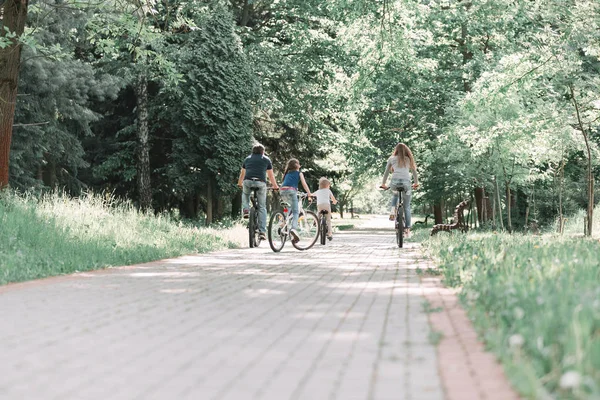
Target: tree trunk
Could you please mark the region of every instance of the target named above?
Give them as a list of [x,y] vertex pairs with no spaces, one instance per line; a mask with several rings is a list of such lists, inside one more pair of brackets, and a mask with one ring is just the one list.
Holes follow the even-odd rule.
[[148,113],[148,95],[147,91],[148,87],[146,76],[142,74],[136,83],[135,87],[137,106],[137,137],[138,141],[137,154],[137,184],[140,210],[150,210],[152,206],[152,196],[149,151],[150,153],[149,140]]
[[563,204],[563,199],[564,177],[564,158],[563,158],[559,172],[559,193],[558,198],[559,196],[559,213],[558,230],[560,234],[563,234],[564,227]]
[[209,178],[207,184],[207,195],[206,200],[207,198],[206,204],[207,202],[206,209],[206,224],[207,226],[213,223],[213,196],[212,179]]
[[[240,217],[241,205],[241,192],[237,192],[231,199],[231,215],[233,219],[236,219]],[[269,205],[269,201],[267,201],[267,205]]]
[[501,229],[504,229],[504,225],[502,212],[501,207],[501,199],[500,195],[498,182],[496,177],[494,177],[494,180],[496,188],[496,192],[498,203],[498,215]]
[[506,192],[506,196],[507,216],[507,228],[508,232],[512,233],[512,222],[511,215],[512,203],[510,186],[508,182],[505,183]]
[[21,45],[18,40],[23,33],[27,17],[28,0],[5,0],[0,6],[0,14],[2,17],[0,36],[4,38],[9,33],[17,35],[14,39],[9,39],[11,44],[4,48],[0,48],[0,190],[9,184],[9,166],[10,152],[18,83],[18,77],[20,65]]
[[[473,52],[469,51],[468,42],[468,30],[466,22],[461,24],[461,37],[459,41],[461,53],[463,58],[462,63],[464,67],[473,57]],[[467,79],[463,78],[463,90],[467,93],[471,91],[471,82]],[[470,7],[470,4],[466,7],[467,11]]]
[[482,226],[486,219],[485,213],[485,209],[486,205],[484,200],[485,196],[485,192],[483,187],[476,187],[475,190],[475,199],[479,226]]
[[216,211],[215,220],[220,221],[221,221],[224,215],[225,211],[225,206],[224,197],[220,196],[218,196],[215,192],[215,199],[214,199]]
[[434,204],[433,208],[434,216],[434,224],[442,224],[444,223],[443,219],[442,210],[442,203],[441,201],[438,203]]
[[57,178],[56,173],[56,161],[48,154],[45,156],[46,164],[43,169],[42,177],[44,185],[52,189],[56,187]]
[[529,202],[526,207],[525,216],[525,224],[524,222],[525,231],[528,231],[529,229],[528,222],[530,209]]
[[495,230],[497,225],[496,222],[496,197],[494,194],[492,197],[492,219],[494,227]]
[[489,197],[489,195],[483,197],[484,206],[483,209],[483,220],[487,222],[488,221],[489,221],[491,217],[490,213],[491,207],[491,201]]
[[244,27],[248,24],[250,17],[250,12],[252,7],[252,3],[247,0],[244,0],[240,25]]
[[570,90],[575,108],[579,127],[584,138],[587,152],[588,163],[587,174],[588,203],[587,212],[587,221],[585,235],[591,237],[593,232],[593,221],[594,199],[594,177],[592,171],[592,164],[591,151],[588,136],[580,116],[579,106],[576,100],[574,90],[572,85],[568,85]]

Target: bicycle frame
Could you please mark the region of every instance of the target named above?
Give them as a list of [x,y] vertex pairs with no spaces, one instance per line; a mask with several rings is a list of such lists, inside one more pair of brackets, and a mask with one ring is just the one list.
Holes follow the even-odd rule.
[[259,229],[258,206],[258,188],[251,188],[250,201],[251,203],[248,218],[248,225],[247,225],[249,232],[249,247],[251,248],[259,246],[261,242]]
[[396,207],[395,225],[397,242],[398,247],[402,248],[404,241],[405,217],[405,212],[403,198],[402,194],[405,191],[403,187],[398,187],[396,190],[398,194],[398,203]]
[[[395,222],[395,227],[397,243],[398,247],[402,248],[404,243],[405,216],[404,203],[402,194],[406,190],[401,186],[393,190],[397,191],[398,197],[398,202],[395,209],[395,214],[394,218]],[[390,189],[387,187],[381,187],[382,189],[386,190]]]
[[321,245],[325,245],[326,243],[327,227],[327,216],[330,212],[326,210],[323,210],[319,212],[319,230],[321,239],[320,241]]

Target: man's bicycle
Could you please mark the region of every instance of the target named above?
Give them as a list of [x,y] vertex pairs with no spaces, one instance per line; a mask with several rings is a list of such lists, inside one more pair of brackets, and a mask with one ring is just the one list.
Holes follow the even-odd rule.
[[[404,242],[404,231],[406,226],[405,221],[405,212],[403,198],[402,194],[405,190],[404,186],[399,186],[395,189],[398,193],[398,203],[396,207],[395,214],[395,223],[396,239],[398,247],[402,249]],[[386,190],[390,189],[387,187],[381,187],[382,189]]]
[[[281,251],[288,239],[291,238],[290,231],[292,228],[292,222],[293,216],[290,204],[280,199],[280,207],[277,211],[272,212],[268,227],[268,239],[271,249],[275,252]],[[307,197],[307,193],[298,192],[299,203],[299,213],[297,235],[298,233],[298,240],[291,240],[293,246],[299,250],[306,250],[311,248],[316,242],[319,236],[319,220],[316,214],[312,211],[304,210],[303,203]]]
[[252,187],[251,189],[250,202],[250,206],[248,216],[248,225],[247,225],[249,237],[249,247],[251,248],[259,246],[262,240],[259,229],[258,213],[258,197],[257,193],[260,188]]

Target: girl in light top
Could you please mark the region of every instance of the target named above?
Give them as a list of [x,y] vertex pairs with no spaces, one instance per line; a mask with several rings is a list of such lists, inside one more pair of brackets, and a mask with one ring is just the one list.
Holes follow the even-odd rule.
[[323,177],[319,181],[319,190],[313,193],[315,197],[316,195],[317,208],[320,213],[323,209],[327,211],[326,217],[328,232],[327,236],[328,240],[332,240],[331,213],[331,205],[330,201],[337,205],[337,201],[334,196],[330,189],[330,182],[327,178]]
[[382,188],[387,189],[386,181],[391,171],[392,176],[389,188],[395,191],[392,198],[390,220],[395,220],[395,211],[398,201],[397,187],[404,187],[403,197],[405,216],[405,221],[406,227],[405,232],[408,238],[410,236],[411,220],[410,202],[412,196],[411,187],[411,172],[414,182],[412,185],[412,189],[416,189],[419,185],[416,164],[411,150],[403,143],[398,143],[387,162],[385,172],[383,178]]
[[290,234],[293,240],[299,240],[299,237],[297,233],[299,212],[297,192],[300,181],[308,196],[312,196],[310,190],[306,182],[303,174],[300,170],[300,162],[296,159],[290,159],[287,164],[282,184],[280,188],[281,199],[289,203],[292,211],[292,229],[290,230]]

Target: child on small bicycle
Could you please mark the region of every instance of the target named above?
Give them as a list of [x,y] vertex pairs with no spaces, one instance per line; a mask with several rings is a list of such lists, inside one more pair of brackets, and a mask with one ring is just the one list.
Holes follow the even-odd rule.
[[297,231],[298,227],[299,209],[297,191],[298,193],[298,185],[300,181],[308,196],[312,196],[310,190],[306,182],[303,174],[300,170],[301,165],[297,159],[292,158],[288,162],[285,171],[283,181],[280,188],[281,199],[290,204],[293,218],[292,221],[292,228],[289,233],[296,242],[299,238]]
[[326,217],[328,234],[327,232],[327,239],[331,241],[332,239],[331,212],[331,201],[333,204],[337,204],[337,201],[330,189],[331,184],[329,180],[325,177],[321,177],[319,180],[319,190],[313,193],[316,198],[317,208],[319,213],[324,210],[327,211]]

